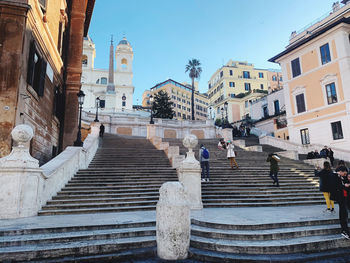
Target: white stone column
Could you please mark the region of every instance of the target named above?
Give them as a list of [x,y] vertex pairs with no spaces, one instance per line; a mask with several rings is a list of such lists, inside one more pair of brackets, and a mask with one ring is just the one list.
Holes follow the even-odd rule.
[[185,159],[180,165],[177,169],[178,179],[184,186],[188,201],[191,209],[202,209],[203,207],[201,196],[201,170],[199,161],[196,160],[192,149],[198,144],[198,140],[195,135],[191,134],[186,136],[183,140],[183,145],[189,150]]
[[162,259],[169,260],[174,260],[187,259],[190,241],[190,209],[187,202],[184,187],[178,182],[165,182],[159,190],[160,194],[159,201],[156,208],[156,230],[157,252],[158,256]]
[[147,139],[150,140],[155,137],[156,137],[156,128],[154,124],[147,124]]
[[226,128],[222,130],[222,134],[225,141],[225,142],[230,141],[232,141],[233,137],[232,136],[232,130],[234,129],[230,128]]
[[43,182],[42,173],[42,169],[39,168],[39,162],[29,155],[29,143],[34,134],[33,130],[30,126],[22,124],[15,127],[11,134],[16,146],[14,147],[9,155],[0,159],[0,218],[14,218],[34,216],[38,213],[40,206],[40,190]]

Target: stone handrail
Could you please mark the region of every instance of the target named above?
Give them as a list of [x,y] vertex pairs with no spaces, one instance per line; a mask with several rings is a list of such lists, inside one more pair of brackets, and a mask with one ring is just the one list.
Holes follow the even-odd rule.
[[[259,137],[259,144],[265,144],[269,145],[286,150],[290,150],[297,151],[298,154],[306,154],[311,151],[317,150],[320,151],[324,146],[325,145],[317,144],[310,144],[304,145],[292,142],[278,138],[270,136],[263,136]],[[334,153],[334,158],[350,162],[350,151],[333,147],[332,146],[332,150]]]
[[42,178],[44,179],[40,187],[40,207],[46,203],[54,195],[70,180],[79,169],[86,169],[94,156],[97,150],[98,146],[98,136],[89,134],[87,138],[85,139],[83,147],[68,147],[61,153],[53,159],[47,163],[41,166],[42,172]]

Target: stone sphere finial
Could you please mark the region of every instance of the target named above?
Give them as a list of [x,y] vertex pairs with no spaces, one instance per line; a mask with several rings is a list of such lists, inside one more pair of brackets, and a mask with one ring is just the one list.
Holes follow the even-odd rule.
[[22,124],[17,126],[12,130],[11,135],[14,141],[17,142],[18,146],[18,147],[22,147],[33,138],[34,134],[33,128],[28,125],[24,124]]
[[198,143],[198,139],[195,135],[191,134],[190,135],[186,135],[184,139],[183,140],[183,145],[187,148],[188,148],[191,153],[192,151],[192,149],[196,147]]

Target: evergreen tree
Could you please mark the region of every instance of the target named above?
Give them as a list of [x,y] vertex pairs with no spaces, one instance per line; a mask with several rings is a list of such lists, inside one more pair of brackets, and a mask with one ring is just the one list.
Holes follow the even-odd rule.
[[152,108],[153,112],[153,117],[158,118],[167,119],[171,119],[174,117],[174,113],[175,113],[172,107],[173,103],[173,102],[170,101],[170,97],[168,96],[167,92],[161,91],[155,95],[153,104]]

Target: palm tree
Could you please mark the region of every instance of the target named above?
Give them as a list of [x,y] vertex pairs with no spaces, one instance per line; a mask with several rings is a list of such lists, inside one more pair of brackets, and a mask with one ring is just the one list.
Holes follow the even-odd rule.
[[200,67],[201,63],[196,59],[191,59],[193,60],[189,60],[188,65],[187,63],[185,73],[189,72],[189,76],[192,80],[192,91],[191,102],[192,116],[192,120],[195,120],[194,113],[194,89],[195,91],[194,84],[194,79],[198,79],[199,78],[202,71],[202,68]]

